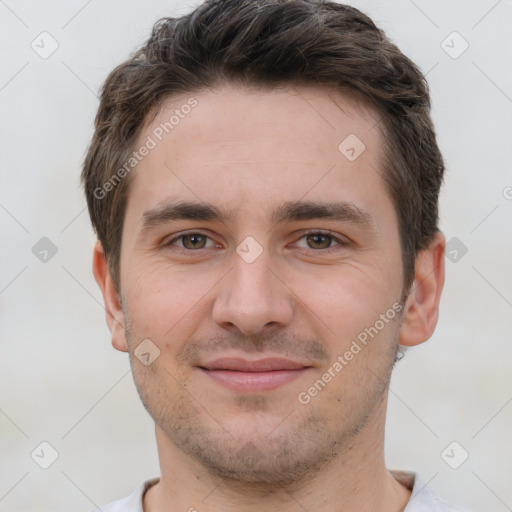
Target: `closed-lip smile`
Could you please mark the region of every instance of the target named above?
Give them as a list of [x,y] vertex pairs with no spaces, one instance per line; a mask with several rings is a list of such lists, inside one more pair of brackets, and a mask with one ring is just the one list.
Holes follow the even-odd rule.
[[236,357],[222,357],[197,365],[201,370],[218,383],[239,392],[246,392],[272,390],[293,380],[303,373],[312,366],[281,357],[269,357],[252,360]]

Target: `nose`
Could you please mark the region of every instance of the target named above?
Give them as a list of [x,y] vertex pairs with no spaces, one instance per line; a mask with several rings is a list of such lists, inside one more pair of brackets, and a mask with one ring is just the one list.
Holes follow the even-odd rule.
[[213,307],[213,320],[224,329],[232,330],[236,329],[241,333],[247,336],[261,334],[266,334],[269,330],[278,329],[289,324],[293,315],[293,304],[291,291],[284,283],[283,277],[277,272],[269,267],[269,262],[264,253],[252,263],[245,262],[238,254],[234,254],[234,267],[221,282],[219,291]]

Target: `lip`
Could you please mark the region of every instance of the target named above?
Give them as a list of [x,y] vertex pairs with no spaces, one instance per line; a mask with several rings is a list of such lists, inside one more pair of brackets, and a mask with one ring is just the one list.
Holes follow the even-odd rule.
[[303,368],[307,366],[298,362],[283,358],[275,357],[269,357],[256,360],[248,360],[237,357],[223,357],[203,364],[200,366],[210,370],[230,370],[244,372],[265,372],[281,370],[295,370]]
[[199,369],[214,381],[233,390],[240,392],[263,391],[272,390],[292,381],[305,373],[311,366],[287,359],[274,357],[255,360],[249,360],[233,357],[223,357],[201,365]]

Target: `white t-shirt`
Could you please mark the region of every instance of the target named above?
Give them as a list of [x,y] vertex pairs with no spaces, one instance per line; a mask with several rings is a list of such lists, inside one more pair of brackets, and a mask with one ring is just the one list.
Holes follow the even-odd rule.
[[[417,473],[412,472],[391,470],[392,475],[401,483],[412,491],[410,499],[406,507],[403,512],[470,512],[466,509],[452,505],[433,493],[426,485]],[[153,485],[159,481],[158,477],[139,484],[130,496],[103,506],[99,509],[95,509],[93,512],[143,512],[143,497],[145,492]]]

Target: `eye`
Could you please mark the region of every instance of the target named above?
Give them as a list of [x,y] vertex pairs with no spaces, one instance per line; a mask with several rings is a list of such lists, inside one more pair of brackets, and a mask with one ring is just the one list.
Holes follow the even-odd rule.
[[[187,250],[195,250],[202,249],[215,246],[214,242],[207,236],[201,233],[190,233],[186,234],[182,234],[165,243],[164,246],[170,246],[177,245],[179,248]],[[206,245],[209,239],[212,245]],[[181,245],[175,243],[181,240]]]
[[[329,232],[317,231],[312,231],[303,235],[295,245],[301,249],[312,250],[318,252],[328,253],[350,245],[348,241],[334,235]],[[202,233],[196,232],[192,232],[178,235],[162,245],[165,246],[172,246],[185,251],[198,251],[202,249],[217,247],[221,247],[221,245],[217,244],[208,236]],[[304,240],[305,244],[300,245],[299,242]]]
[[[298,245],[300,248],[316,250],[316,251],[331,252],[332,250],[336,250],[341,247],[348,246],[349,242],[342,239],[333,235],[328,232],[314,231],[315,232],[310,232],[301,237],[299,240],[305,240],[306,244],[306,247]],[[336,242],[334,246],[331,243]]]

